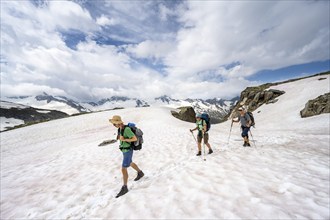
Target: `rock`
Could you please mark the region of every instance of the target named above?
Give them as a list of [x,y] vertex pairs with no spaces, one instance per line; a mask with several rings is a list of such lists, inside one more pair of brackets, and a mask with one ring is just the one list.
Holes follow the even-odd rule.
[[309,117],[325,113],[330,113],[330,93],[326,93],[326,94],[320,96],[315,99],[311,100],[309,100],[306,104],[304,109],[300,111],[300,114],[302,118],[307,117]]
[[181,110],[178,112],[175,111],[171,111],[172,115],[177,118],[184,121],[189,122],[193,122],[194,124],[195,120],[196,122],[195,117],[196,114],[193,108],[189,106],[185,107],[181,107],[177,109]]
[[[249,87],[244,90],[241,94],[241,98],[240,96],[241,102],[240,102],[241,104],[244,100],[244,106],[247,106],[248,111],[253,111],[262,105],[265,104],[275,103],[277,100],[275,101],[276,98],[286,92],[278,90],[273,89],[265,90],[270,85],[266,84],[258,87]],[[236,111],[239,106],[240,105],[236,105],[235,110],[236,108]]]
[[[63,118],[68,117],[69,115],[65,113],[60,111],[52,110],[39,109],[31,107],[25,108],[17,108],[13,107],[8,109],[6,108],[0,108],[1,109],[0,114],[1,117],[18,119],[24,121],[24,125],[20,125],[20,127],[23,126],[51,120]],[[6,130],[11,129],[9,126]]]
[[264,94],[265,92],[264,100],[266,103],[271,100],[274,94],[273,92],[269,91],[265,91]]

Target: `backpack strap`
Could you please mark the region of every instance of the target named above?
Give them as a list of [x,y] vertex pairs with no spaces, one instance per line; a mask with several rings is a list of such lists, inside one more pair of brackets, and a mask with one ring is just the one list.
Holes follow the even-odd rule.
[[[124,125],[124,128],[122,129],[118,128],[118,135],[124,136],[124,132],[127,127],[130,127],[128,125]],[[126,149],[132,149],[133,146],[132,145],[133,142],[130,142],[130,146],[128,147],[122,147],[118,148],[121,150]]]
[[126,125],[125,124],[123,129],[118,128],[118,135],[119,135],[123,136],[124,132],[125,129],[127,129],[125,128],[129,126]]

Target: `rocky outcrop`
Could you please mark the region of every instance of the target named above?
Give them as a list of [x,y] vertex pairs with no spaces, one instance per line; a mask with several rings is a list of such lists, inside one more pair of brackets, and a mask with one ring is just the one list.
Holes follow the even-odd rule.
[[193,108],[189,106],[187,107],[183,107],[177,108],[181,111],[176,112],[178,111],[171,111],[171,114],[175,117],[181,120],[188,122],[195,122],[195,114],[196,114]]
[[248,87],[247,89],[242,92],[241,96],[242,100],[241,99],[242,104],[246,106],[249,111],[253,111],[262,105],[265,104],[275,103],[277,100],[276,98],[286,92],[278,90],[272,89],[259,91],[263,88],[255,87]]
[[324,113],[330,113],[330,93],[326,93],[326,94],[320,96],[315,99],[311,100],[309,100],[306,104],[304,109],[300,111],[300,114],[302,118],[307,117],[309,117],[317,115]]
[[244,106],[251,112],[255,110],[262,105],[265,104],[275,103],[278,99],[275,99],[286,92],[278,90],[272,89],[268,89],[269,87],[273,85],[274,84],[269,83],[256,87],[248,87],[243,91],[241,93],[240,99],[238,103],[236,104],[231,113],[229,116],[230,118],[237,117],[237,110],[240,106]]
[[23,120],[25,124],[28,124],[41,122],[56,119],[67,117],[68,117],[68,114],[59,111],[53,110],[36,109],[36,108],[29,107],[27,108],[22,108],[24,109],[16,108],[12,108],[8,109],[4,108],[1,108],[0,115],[1,117],[12,118]]

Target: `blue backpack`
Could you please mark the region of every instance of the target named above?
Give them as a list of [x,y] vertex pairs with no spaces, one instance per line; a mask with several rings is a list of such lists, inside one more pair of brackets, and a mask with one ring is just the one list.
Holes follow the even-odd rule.
[[[121,132],[120,134],[123,135],[123,133],[126,127],[129,127],[135,135],[137,137],[137,141],[133,142],[131,142],[131,146],[133,149],[134,150],[140,150],[142,149],[143,139],[143,133],[141,129],[136,127],[137,126],[133,123],[128,123],[128,124],[124,126],[124,128]],[[120,131],[120,129],[119,128],[118,131],[118,135]]]
[[211,127],[209,114],[205,113],[202,113],[201,115],[201,119],[205,121],[207,125],[207,130],[205,131],[209,131],[210,127]]

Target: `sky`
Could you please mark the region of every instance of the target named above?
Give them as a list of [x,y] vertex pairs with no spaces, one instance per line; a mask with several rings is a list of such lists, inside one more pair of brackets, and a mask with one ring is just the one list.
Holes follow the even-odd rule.
[[93,101],[114,96],[149,99],[165,95],[180,99],[187,98],[233,98],[248,86],[309,75],[330,70],[330,34],[329,1],[175,1],[144,1],[140,0],[106,1],[89,1],[85,0],[67,1],[47,1],[41,0],[29,1],[1,0],[1,96],[36,95],[45,92],[52,95],[59,95],[81,101]]

